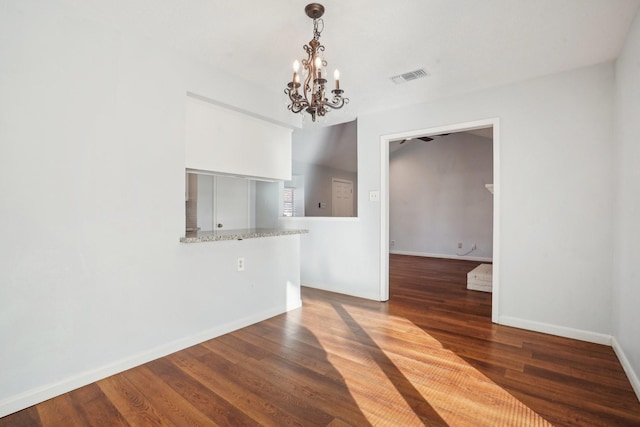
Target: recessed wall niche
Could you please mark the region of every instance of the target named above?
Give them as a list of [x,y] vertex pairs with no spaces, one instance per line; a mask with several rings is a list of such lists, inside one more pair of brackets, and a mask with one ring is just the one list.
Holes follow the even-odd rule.
[[321,128],[294,130],[292,137],[292,180],[284,182],[284,197],[289,199],[289,203],[296,207],[287,215],[286,200],[283,200],[286,216],[324,217],[357,217],[358,176],[357,165],[357,120],[354,121]]

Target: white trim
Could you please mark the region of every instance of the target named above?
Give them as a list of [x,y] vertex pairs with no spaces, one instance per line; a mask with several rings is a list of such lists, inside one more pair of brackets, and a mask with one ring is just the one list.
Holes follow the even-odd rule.
[[[252,205],[255,200],[255,194],[252,198],[251,185],[251,181],[247,179],[247,228],[251,229],[251,228],[255,228],[255,206]],[[251,222],[252,218],[254,221],[253,227]]]
[[610,335],[550,324],[524,319],[507,316],[500,316],[499,323],[503,325],[559,336],[593,343],[612,346],[612,336]]
[[613,349],[617,356],[633,388],[635,393],[640,401],[640,380],[638,376],[631,365],[622,348],[614,336],[612,339],[612,345]]
[[185,170],[187,174],[195,174],[213,176],[218,176],[234,178],[258,181],[275,183],[276,182],[283,182],[280,180],[269,178],[264,178],[256,176],[247,175],[243,175],[213,171],[202,170],[200,169],[186,168]]
[[334,195],[335,197],[334,189],[334,185],[337,181],[337,183],[345,183],[351,185],[351,206],[350,210],[351,212],[351,216],[346,216],[349,218],[353,218],[353,212],[354,192],[353,194],[354,182],[351,180],[334,177],[333,176],[331,180],[332,186],[332,217],[340,217],[340,215],[335,215],[335,210]]
[[[61,381],[38,387],[10,397],[0,401],[0,417],[5,416],[57,396],[68,392],[148,362],[233,331],[287,312],[287,306],[278,307],[231,322],[199,333],[191,336],[179,339],[100,367],[71,376]],[[288,308],[292,310],[298,308],[302,305],[301,300],[296,306]]]
[[497,118],[492,121],[493,131],[493,188],[493,248],[492,252],[493,262],[492,291],[492,322],[499,323],[500,312],[499,309],[499,298],[500,280],[501,276],[500,271],[500,236],[501,192],[501,183],[500,138],[500,122]]
[[379,281],[380,285],[379,290],[379,301],[387,301],[389,298],[389,200],[389,145],[392,137],[383,135],[380,138],[380,167],[381,171],[380,196],[380,241],[379,252],[380,276]]
[[390,250],[388,254],[393,254],[413,256],[426,257],[438,258],[451,259],[464,260],[486,262],[492,262],[492,258],[486,257],[462,256],[455,255],[449,254],[441,254],[429,253],[406,251]]
[[380,301],[388,301],[389,293],[389,266],[388,262],[389,248],[389,143],[394,140],[447,133],[460,132],[489,127],[493,127],[493,177],[494,181],[493,210],[493,268],[495,273],[493,277],[492,308],[492,322],[500,323],[499,295],[500,291],[500,201],[501,194],[500,175],[500,143],[499,118],[488,119],[429,128],[384,135],[380,136],[380,175],[381,179],[380,186],[381,190],[380,201]]
[[306,282],[300,284],[304,287],[330,292],[338,294],[346,295],[355,297],[374,301],[378,301],[378,295],[371,295],[370,293],[360,292],[360,289],[353,292],[350,290],[348,294],[344,293],[344,288],[338,285],[326,284],[321,284]]

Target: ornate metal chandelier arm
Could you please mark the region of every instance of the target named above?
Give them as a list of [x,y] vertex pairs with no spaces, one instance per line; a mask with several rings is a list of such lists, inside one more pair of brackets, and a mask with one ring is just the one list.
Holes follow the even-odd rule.
[[295,113],[297,113],[301,111],[306,107],[306,103],[302,102],[300,102],[302,97],[298,94],[294,93],[289,89],[285,89],[285,93],[287,93],[291,102],[291,104],[289,104],[288,109]]
[[312,85],[311,87],[312,79],[312,75],[311,68],[309,65],[308,61],[304,61],[303,60],[303,64],[306,62],[306,64],[305,68],[307,71],[307,75],[304,80],[303,87],[303,95],[305,100],[308,105],[311,101],[309,98],[309,94],[313,93],[312,92]]
[[334,92],[334,95],[331,101],[325,102],[325,106],[335,110],[340,109],[344,106],[344,105],[349,103],[349,98],[342,98],[340,94],[335,94]]

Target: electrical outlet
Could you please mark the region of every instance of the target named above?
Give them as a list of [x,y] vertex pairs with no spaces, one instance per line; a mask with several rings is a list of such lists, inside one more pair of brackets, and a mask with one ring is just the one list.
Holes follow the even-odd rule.
[[391,240],[390,244],[392,245],[390,246],[394,246],[395,244],[395,240]]
[[245,259],[242,257],[241,257],[237,259],[236,267],[237,265],[237,271],[244,271],[245,267]]
[[458,249],[461,249],[462,247],[462,242],[458,242]]
[[472,246],[472,250],[476,250],[477,248],[476,244],[474,243]]

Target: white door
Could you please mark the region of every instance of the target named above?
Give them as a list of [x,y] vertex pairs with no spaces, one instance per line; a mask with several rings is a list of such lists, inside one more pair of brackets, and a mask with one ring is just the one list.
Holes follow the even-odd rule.
[[215,229],[214,189],[214,176],[201,174],[196,174],[197,180],[196,192],[197,216],[197,226],[199,230],[210,231]]
[[334,178],[332,178],[332,216],[337,217],[353,217],[353,182],[351,181]]
[[250,223],[249,212],[249,181],[244,179],[220,176],[215,176],[215,229],[219,230],[242,229],[249,228]]

